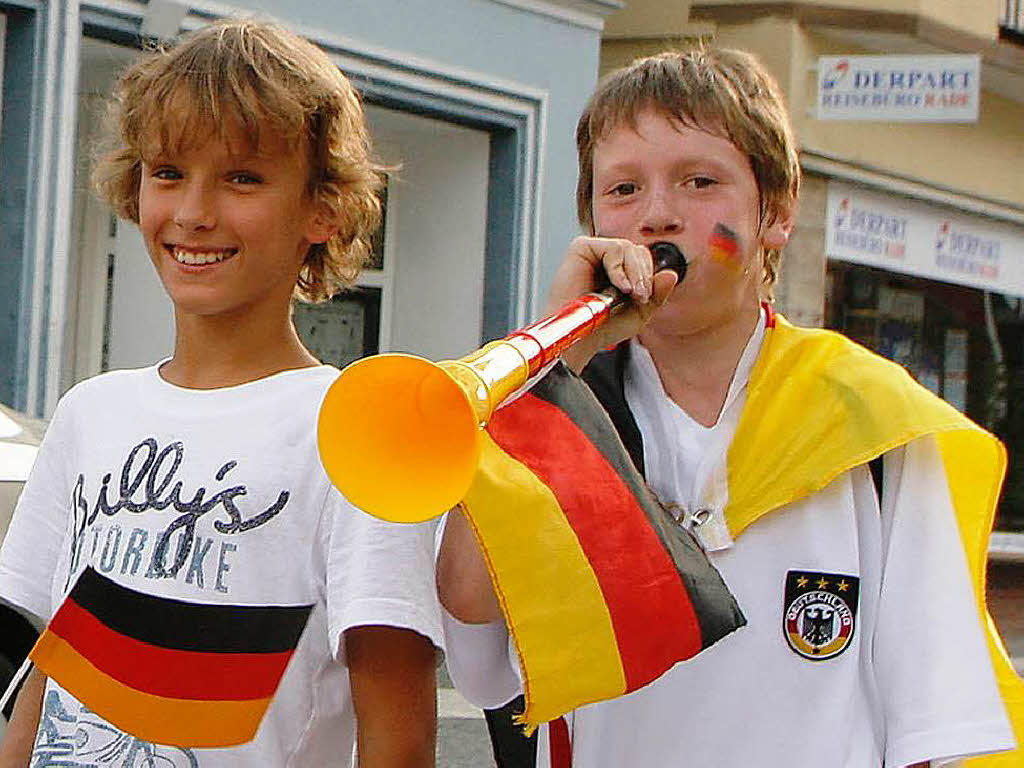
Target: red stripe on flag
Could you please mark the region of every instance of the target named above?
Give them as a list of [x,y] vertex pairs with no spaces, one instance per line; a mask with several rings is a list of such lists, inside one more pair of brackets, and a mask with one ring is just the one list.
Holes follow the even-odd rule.
[[563,716],[548,723],[549,748],[550,756],[550,768],[571,768],[572,755],[571,748],[571,742],[569,737],[567,724]]
[[735,241],[720,235],[712,235],[710,242],[710,247],[715,250],[719,250],[724,254],[731,257],[737,253],[737,245]]
[[730,229],[719,222],[715,226],[709,240],[709,242],[712,248],[719,248],[727,252],[731,255],[735,254],[739,246],[737,235]]
[[253,739],[271,698],[223,701],[186,700],[152,695],[129,687],[101,671],[54,632],[46,631],[38,640],[30,655],[40,671],[61,685],[91,710],[124,732],[144,741],[187,747],[223,747],[246,743]]
[[180,699],[215,701],[236,701],[267,698],[273,695],[291,655],[291,651],[262,654],[197,652],[169,649],[145,643],[115,632],[68,596],[47,629],[61,638],[99,670],[129,687],[152,695]]
[[497,412],[487,430],[503,449],[530,469],[553,492],[594,571],[609,610],[623,666],[628,693],[660,676],[681,658],[688,658],[702,649],[701,632],[692,603],[674,563],[635,497],[611,465],[562,409],[528,393],[512,405]]

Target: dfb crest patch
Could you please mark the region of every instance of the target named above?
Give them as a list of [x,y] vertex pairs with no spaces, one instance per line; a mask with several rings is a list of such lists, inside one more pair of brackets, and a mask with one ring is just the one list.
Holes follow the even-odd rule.
[[784,598],[783,631],[789,646],[799,655],[814,662],[836,657],[845,651],[854,637],[859,593],[859,578],[851,575],[792,570],[787,573]]

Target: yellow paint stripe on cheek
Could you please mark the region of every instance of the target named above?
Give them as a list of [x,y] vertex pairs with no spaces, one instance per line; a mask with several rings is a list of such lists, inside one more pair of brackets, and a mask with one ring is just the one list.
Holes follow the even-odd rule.
[[709,240],[709,254],[711,259],[717,263],[728,268],[733,271],[738,272],[742,271],[742,258],[740,252],[738,239],[736,235],[731,229],[720,223],[716,223]]

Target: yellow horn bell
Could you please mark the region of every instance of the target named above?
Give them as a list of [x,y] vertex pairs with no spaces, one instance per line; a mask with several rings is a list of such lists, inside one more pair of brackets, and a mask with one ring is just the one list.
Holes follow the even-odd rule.
[[478,465],[481,429],[497,406],[528,379],[528,364],[514,342],[497,340],[461,360],[434,362],[408,354],[384,354],[365,358],[347,366],[329,389],[320,410],[317,437],[321,461],[332,483],[356,506],[380,518],[394,522],[419,522],[436,517],[455,506],[467,493]]

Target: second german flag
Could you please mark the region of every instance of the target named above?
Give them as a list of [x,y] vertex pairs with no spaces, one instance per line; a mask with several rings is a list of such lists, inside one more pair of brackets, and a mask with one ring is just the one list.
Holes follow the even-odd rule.
[[532,727],[551,720],[579,706],[634,691],[745,623],[735,600],[693,536],[678,525],[647,489],[601,405],[582,381],[560,363],[527,393],[495,414],[488,427],[479,471],[463,505],[479,540],[519,656],[526,700],[523,722]]
[[114,582],[89,567],[81,575],[30,654],[37,667],[100,716],[123,731],[145,741],[185,747],[219,747],[245,743],[253,738],[302,633],[312,606],[246,606],[191,603],[136,592]]

